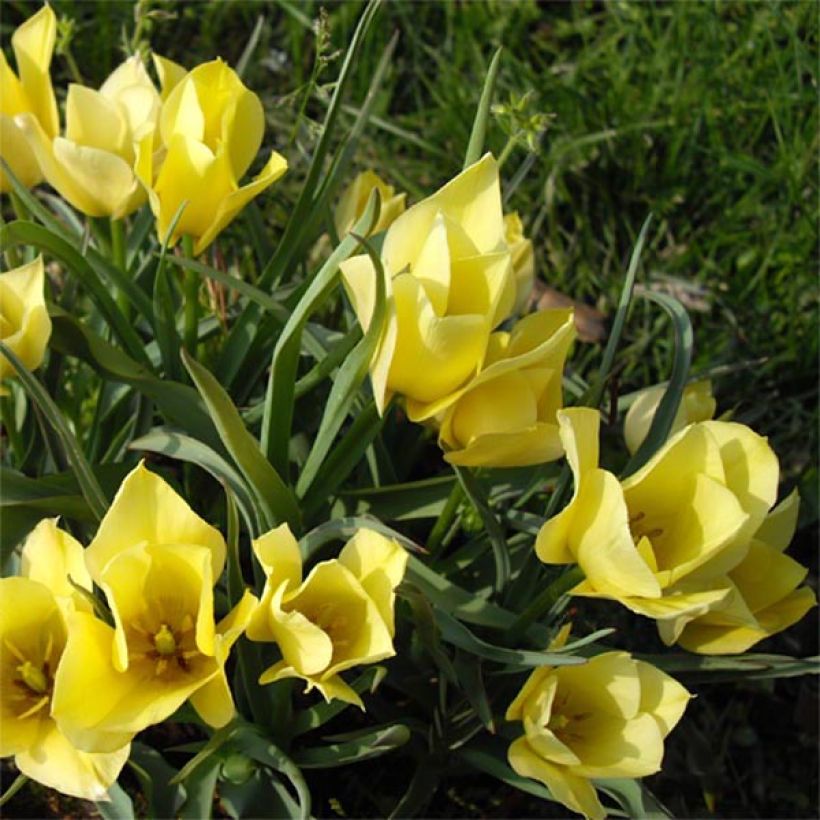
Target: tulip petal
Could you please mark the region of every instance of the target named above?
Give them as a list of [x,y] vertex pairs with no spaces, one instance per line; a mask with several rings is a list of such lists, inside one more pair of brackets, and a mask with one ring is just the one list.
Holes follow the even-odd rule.
[[12,36],[12,43],[21,83],[25,91],[30,110],[41,124],[47,135],[52,138],[59,132],[59,121],[56,101],[53,90],[49,70],[56,39],[56,17],[51,7],[46,4],[40,10],[18,27]]
[[636,661],[640,681],[641,691],[640,711],[650,714],[658,723],[662,737],[666,737],[680,720],[692,695],[679,683],[675,679],[648,663],[641,661]]
[[236,714],[233,698],[224,670],[220,669],[215,675],[202,686],[191,694],[189,699],[191,704],[205,723],[214,728],[221,728],[230,722]]
[[583,723],[584,730],[590,733],[573,742],[573,748],[583,763],[573,769],[576,774],[587,777],[642,777],[650,775],[660,770],[663,753],[663,736],[658,723],[651,714],[639,714],[626,722],[595,713]]
[[81,146],[96,148],[123,157],[130,151],[128,123],[116,103],[101,92],[76,84],[70,84],[66,101],[66,125],[65,138],[69,141]]
[[277,589],[286,582],[285,593],[298,587],[302,579],[302,559],[298,544],[287,523],[285,523],[252,540],[252,548],[255,556],[264,570],[271,589]]
[[534,723],[525,716],[523,721],[526,733],[527,742],[533,751],[542,758],[556,764],[567,766],[578,766],[581,762],[578,756],[567,746],[549,729]]
[[570,712],[587,712],[612,716],[624,720],[632,720],[638,713],[641,700],[640,680],[635,662],[626,652],[607,652],[594,657],[584,664],[576,666],[561,666],[555,672],[561,692],[567,692],[569,700],[563,711]]
[[[486,317],[477,315],[449,316],[438,318],[420,282],[407,273],[393,279],[393,285],[397,322],[397,339],[388,377],[389,388],[419,401],[431,401],[457,388],[475,373],[482,358],[489,333]],[[410,407],[407,412],[411,420],[416,420]]]
[[538,422],[533,426],[510,433],[493,433],[477,437],[465,447],[444,453],[444,458],[448,463],[460,466],[512,467],[539,464],[557,460],[562,456],[563,452],[557,425]]
[[800,497],[796,488],[792,493],[771,511],[755,533],[755,538],[782,552],[787,548],[794,535],[797,525],[800,503]]
[[195,255],[200,255],[233,220],[244,207],[253,199],[282,176],[287,171],[287,162],[284,157],[273,151],[269,160],[257,176],[249,183],[230,193],[219,202],[213,220],[202,235],[197,240],[194,250]]
[[753,532],[763,521],[776,500],[779,480],[779,466],[777,458],[765,438],[758,435],[747,426],[733,422],[707,421],[702,424],[713,435],[719,446],[726,476],[726,485],[737,497],[743,507],[750,516],[749,533]]
[[[106,624],[84,613],[76,613],[71,617],[68,640],[55,680],[52,713],[62,731],[75,746],[86,751],[114,752],[128,742],[135,733],[168,717],[197,690],[220,671],[214,660],[194,659],[191,671],[183,677],[167,680],[156,675],[153,664],[131,664],[126,672],[118,672],[111,663],[111,650],[115,631]],[[93,699],[88,697],[89,692],[95,692]]]
[[446,225],[444,215],[438,212],[423,242],[410,272],[415,279],[420,282],[435,314],[440,317],[449,311],[450,313],[457,312],[449,309],[448,301],[451,289],[451,264]]
[[531,699],[541,696],[541,715],[542,721],[548,719],[557,687],[557,680],[551,667],[541,667],[535,669],[527,679],[524,685],[507,709],[504,720],[511,721],[519,720],[523,721],[523,717]]
[[514,771],[521,776],[535,779],[547,786],[554,799],[576,812],[581,813],[591,820],[604,820],[606,813],[598,798],[595,788],[588,779],[573,774],[568,768],[550,763],[539,757],[531,748],[525,737],[513,741],[508,751],[508,760]]
[[730,573],[730,577],[740,591],[745,602],[753,613],[757,613],[776,603],[784,598],[798,587],[808,573],[808,569],[780,551],[761,541],[753,540],[744,559]]
[[[35,154],[30,146],[26,136],[12,117],[0,112],[0,155],[9,165],[12,171],[22,184],[27,187],[32,187],[44,178]],[[12,190],[12,184],[4,170],[0,169],[0,193],[6,193]]]
[[75,590],[70,581],[90,591],[92,587],[91,578],[86,568],[84,550],[81,544],[67,532],[58,528],[58,518],[43,520],[34,528],[25,541],[21,556],[21,574],[43,584],[59,599],[64,598],[71,602],[71,606],[81,609],[88,609],[91,605],[82,595]]
[[76,750],[53,722],[49,721],[45,730],[33,746],[15,757],[15,762],[21,773],[46,786],[62,793],[86,800],[97,801],[108,801],[107,789],[117,778],[128,758],[130,751],[130,743],[111,753],[89,753]]
[[93,540],[86,551],[87,565],[92,577],[98,584],[103,570],[109,561],[121,552],[139,543],[198,545],[208,548],[211,558],[212,576],[215,580],[221,575],[226,555],[225,541],[219,531],[205,522],[188,505],[162,478],[146,469],[142,461],[123,481]]
[[620,600],[622,596],[657,598],[661,595],[661,588],[651,569],[635,547],[628,523],[628,513],[619,481],[612,474],[597,468],[585,475],[575,502],[568,534],[569,542],[578,562],[591,586]]
[[189,72],[184,67],[170,59],[161,56],[152,52],[152,59],[158,76],[160,81],[161,91],[161,98],[164,102],[170,93],[185,76]]

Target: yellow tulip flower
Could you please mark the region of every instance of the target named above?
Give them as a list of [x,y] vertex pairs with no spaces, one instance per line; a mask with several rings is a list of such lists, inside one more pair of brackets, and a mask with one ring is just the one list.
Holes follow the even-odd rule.
[[539,311],[522,319],[509,332],[496,332],[491,335],[482,371],[463,388],[430,409],[442,415],[439,439],[447,461],[456,465],[506,467],[535,464],[558,459],[563,453],[555,414],[562,406],[562,378],[565,358],[575,335],[573,312],[566,309]]
[[613,474],[598,467],[598,412],[585,407],[558,411],[560,433],[575,480],[575,494],[566,508],[543,525],[536,541],[536,554],[546,563],[578,563],[587,577],[572,593],[578,595],[615,599],[635,612],[658,620],[662,639],[670,643],[678,637],[667,628],[713,609],[731,593],[725,574],[739,564],[747,553],[751,537],[762,523],[776,498],[779,469],[777,459],[765,440],[740,423],[712,421],[693,424],[671,438],[641,469],[621,483]]
[[247,637],[256,641],[276,641],[284,658],[265,671],[258,682],[265,684],[288,678],[299,678],[307,682],[306,692],[316,687],[327,701],[336,698],[364,708],[359,696],[341,677],[340,672],[358,665],[377,662],[395,654],[393,646],[395,589],[403,577],[407,560],[407,554],[396,542],[370,530],[361,529],[346,544],[338,558],[318,563],[303,582],[302,560],[298,545],[286,523],[253,541],[254,553],[267,575],[262,599],[247,628]]
[[264,112],[259,98],[244,85],[234,71],[220,59],[196,67],[180,80],[166,63],[164,67],[170,89],[162,105],[159,124],[162,149],[155,153],[154,134],[145,133],[139,144],[136,172],[148,194],[160,238],[164,240],[180,204],[188,202],[170,240],[186,235],[196,238],[194,253],[199,255],[251,200],[285,173],[288,162],[274,150],[260,173],[247,185],[239,188],[238,181],[245,173],[259,150],[264,130]]
[[145,193],[134,172],[135,145],[146,133],[152,140],[160,109],[160,98],[139,56],[133,56],[120,65],[106,80],[98,91],[75,83],[69,86],[66,102],[66,136],[52,139],[31,118],[26,119],[24,125],[47,181],[73,206],[89,216],[123,218],[145,202]]
[[[657,385],[641,391],[628,410],[624,423],[624,439],[630,453],[634,454],[645,439],[666,389],[666,385]],[[670,431],[670,435],[677,433],[689,424],[713,419],[716,408],[716,402],[712,393],[712,385],[710,380],[700,380],[686,385]]]
[[504,216],[505,239],[510,249],[516,290],[515,302],[513,312],[519,314],[524,310],[532,290],[535,278],[535,261],[532,241],[524,235],[522,222],[517,212],[513,212]]
[[156,71],[160,81],[160,95],[163,102],[165,101],[171,92],[188,73],[187,69],[181,65],[169,59],[153,53],[152,60]]
[[799,497],[795,491],[770,513],[753,538],[746,557],[727,574],[731,594],[714,609],[690,621],[686,618],[669,627],[672,636],[686,649],[703,654],[737,654],[747,650],[760,641],[795,624],[817,603],[814,591],[808,586],[800,586],[807,574],[807,569],[784,553],[795,531],[799,506]]
[[61,731],[51,714],[56,674],[60,664],[67,638],[66,619],[75,611],[88,611],[89,603],[69,584],[68,577],[85,589],[91,591],[91,580],[84,565],[82,547],[71,535],[59,529],[55,519],[41,521],[26,540],[22,554],[22,577],[0,579],[0,753],[0,757],[14,755],[17,767],[26,776],[60,792],[87,800],[108,800],[107,789],[116,779],[128,757],[131,746],[127,743],[109,753],[90,753],[77,750]]
[[372,190],[378,190],[381,201],[381,207],[379,219],[370,233],[376,234],[386,230],[405,209],[406,192],[396,194],[394,188],[386,183],[372,170],[367,170],[358,174],[342,195],[335,211],[334,220],[337,235],[343,238],[363,214]]
[[[0,50],[0,156],[10,165],[13,172],[25,186],[31,187],[43,179],[43,174],[21,123],[26,115],[34,119],[50,139],[58,134],[59,126],[58,112],[49,72],[56,36],[56,18],[50,6],[46,5],[14,31],[12,45],[19,73],[19,79],[8,65],[4,54]],[[6,174],[0,169],[0,192],[9,192],[11,186]]]
[[525,734],[513,742],[508,751],[509,764],[520,775],[538,780],[548,787],[553,797],[571,810],[597,820],[606,816],[591,778],[645,777],[660,770],[664,739],[682,717],[690,696],[684,687],[648,663],[635,660],[626,652],[606,652],[579,666],[544,667],[534,670],[507,711],[506,720],[523,722]]
[[[33,262],[0,274],[0,340],[16,354],[29,369],[36,369],[42,363],[52,327],[45,303],[44,294],[45,277],[42,256],[38,256]],[[16,372],[8,360],[0,352],[0,396],[8,392],[2,385],[2,380]]]
[[89,574],[105,594],[114,619],[113,627],[87,613],[76,613],[70,618],[68,640],[55,682],[53,714],[64,734],[78,747],[89,751],[110,751],[129,741],[135,733],[168,717],[188,699],[205,722],[216,727],[227,724],[236,712],[224,669],[230,649],[245,628],[258,600],[248,592],[219,624],[215,624],[213,586],[221,574],[227,549],[219,532],[198,517],[168,484],[141,464],[126,477],[85,554]]
[[[510,252],[505,240],[497,162],[488,153],[434,194],[401,214],[386,231],[381,257],[387,280],[387,319],[381,342],[370,368],[374,397],[380,413],[393,393],[403,394],[407,400],[407,412],[412,421],[430,416],[429,405],[444,398],[466,384],[478,372],[483,361],[491,330],[510,314],[515,298]],[[375,269],[368,255],[359,255],[346,260],[341,267],[344,282],[362,328],[369,326],[375,305]]]

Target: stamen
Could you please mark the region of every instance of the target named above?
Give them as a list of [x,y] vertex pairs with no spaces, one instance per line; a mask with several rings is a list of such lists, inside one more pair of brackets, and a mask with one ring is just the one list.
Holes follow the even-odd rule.
[[4,639],[4,643],[6,647],[15,657],[18,660],[22,663],[26,661],[25,656],[21,652],[8,638]]
[[23,713],[17,716],[17,720],[22,720],[32,716],[49,703],[49,695],[45,695],[37,701],[34,706],[33,706]]

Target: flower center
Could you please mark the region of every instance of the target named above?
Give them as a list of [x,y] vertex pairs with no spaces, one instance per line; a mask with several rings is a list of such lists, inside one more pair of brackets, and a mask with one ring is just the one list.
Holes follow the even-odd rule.
[[167,656],[174,655],[177,650],[177,643],[173,633],[167,625],[163,623],[153,637],[153,643],[156,650],[161,656]]
[[16,667],[19,678],[26,687],[33,693],[39,695],[43,695],[48,691],[49,685],[48,678],[42,668],[36,666],[27,660]]

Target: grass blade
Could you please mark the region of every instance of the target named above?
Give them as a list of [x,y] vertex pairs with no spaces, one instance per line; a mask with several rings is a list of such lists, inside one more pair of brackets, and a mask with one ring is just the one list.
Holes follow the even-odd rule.
[[81,491],[95,519],[99,521],[105,514],[109,503],[77,440],[68,427],[60,410],[39,381],[25,366],[15,353],[0,341],[0,351],[13,366],[25,390],[38,407],[55,433],[66,456],[74,472]]
[[502,50],[500,47],[494,54],[489,66],[475,116],[469,141],[464,160],[464,169],[477,161],[483,154],[487,126],[499,68]]

